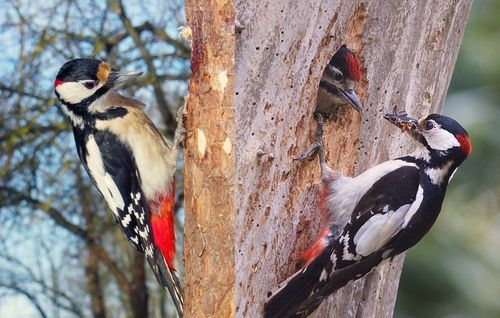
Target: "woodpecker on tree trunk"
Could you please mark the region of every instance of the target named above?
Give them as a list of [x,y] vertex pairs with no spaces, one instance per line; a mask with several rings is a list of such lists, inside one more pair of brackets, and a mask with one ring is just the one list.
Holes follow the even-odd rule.
[[[315,113],[321,114],[322,118],[327,119],[331,118],[338,110],[342,105],[347,104],[354,108],[358,112],[362,112],[362,104],[354,88],[361,78],[361,68],[358,60],[354,53],[345,46],[347,45],[342,45],[333,56],[325,68],[323,72],[318,90],[316,104]],[[302,160],[307,158],[312,161],[318,150],[318,146],[315,142],[294,160]]]
[[420,241],[434,223],[440,211],[448,184],[456,170],[472,151],[469,137],[465,129],[453,119],[437,114],[432,114],[417,120],[408,117],[404,114],[388,114],[384,118],[408,133],[418,141],[415,152],[397,159],[387,161],[369,169],[356,177],[348,177],[330,169],[325,162],[322,143],[323,125],[323,117],[318,112],[315,117],[318,123],[315,144],[318,150],[321,167],[322,187],[320,194],[320,209],[325,215],[326,223],[319,239],[304,255],[306,259],[304,267],[269,292],[264,307],[264,318],[305,317],[312,313],[328,296],[348,283],[363,277],[381,263],[405,251]]
[[59,71],[54,82],[54,90],[72,124],[77,151],[83,166],[109,206],[117,223],[134,247],[144,254],[159,283],[169,291],[180,316],[184,315],[182,289],[173,264],[175,253],[174,208],[176,163],[179,143],[183,137],[182,108],[178,113],[178,123],[173,142],[169,142],[158,130],[143,111],[144,104],[138,100],[122,96],[115,91],[120,84],[139,76],[143,72],[122,72],[111,68],[106,62],[95,59],[75,59],[64,64]]

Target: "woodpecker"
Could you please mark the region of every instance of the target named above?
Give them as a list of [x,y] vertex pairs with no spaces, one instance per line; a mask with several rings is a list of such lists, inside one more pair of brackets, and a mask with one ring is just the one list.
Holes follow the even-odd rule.
[[362,104],[354,89],[354,87],[361,78],[361,69],[358,61],[354,53],[347,48],[346,45],[342,45],[334,55],[325,68],[322,75],[317,96],[316,111],[323,113],[324,117],[334,112],[336,105],[347,104],[351,105],[359,113],[362,109]]
[[[356,111],[361,112],[362,108],[362,104],[354,89],[355,84],[361,79],[361,69],[358,61],[354,53],[343,44],[337,51],[324,69],[318,90],[315,113],[319,113],[324,118],[330,118],[336,111],[338,105],[348,104],[352,106]],[[318,144],[314,143],[297,157],[293,159],[298,160],[308,159],[312,160],[318,152]]]
[[327,222],[318,240],[304,255],[307,259],[303,268],[298,271],[267,294],[267,300],[264,306],[264,318],[305,317],[312,313],[328,296],[348,283],[363,277],[381,263],[405,251],[420,241],[434,223],[440,211],[448,184],[453,174],[460,165],[471,153],[471,143],[467,132],[461,125],[451,118],[437,114],[431,114],[416,121],[405,114],[386,114],[385,119],[407,132],[418,141],[415,152],[397,159],[387,161],[369,169],[355,177],[347,177],[333,170],[326,164],[322,147],[323,119],[321,115],[315,115],[318,125],[316,136],[321,167],[322,187],[320,194],[320,210],[326,214]]
[[178,125],[175,132],[173,143],[165,139],[143,111],[144,104],[138,100],[120,95],[116,90],[122,83],[140,76],[143,72],[125,72],[113,69],[105,61],[84,58],[68,61],[59,70],[54,83],[54,90],[71,122],[78,155],[89,176],[108,204],[117,223],[134,247],[144,254],[159,283],[170,292],[179,315],[183,316],[183,299],[181,286],[173,264],[175,253],[174,215],[175,175],[179,141],[183,138],[182,113],[178,111]]

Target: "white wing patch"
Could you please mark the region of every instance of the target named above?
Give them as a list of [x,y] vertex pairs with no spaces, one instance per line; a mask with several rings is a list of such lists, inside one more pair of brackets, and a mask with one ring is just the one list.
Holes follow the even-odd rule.
[[344,177],[335,182],[331,182],[328,184],[329,188],[327,199],[325,203],[330,215],[336,219],[330,221],[331,224],[338,222],[341,226],[343,228],[350,218],[355,207],[363,196],[372,186],[376,182],[389,173],[402,167],[417,167],[416,164],[407,162],[402,160],[390,160],[375,166],[367,170],[354,178],[348,178]]
[[88,168],[97,185],[97,187],[105,199],[114,214],[118,217],[118,209],[123,210],[125,206],[124,201],[117,186],[110,175],[105,171],[101,153],[93,135],[89,135],[87,143],[86,142],[87,155],[86,159]]
[[372,217],[363,224],[354,237],[353,241],[356,246],[356,253],[363,256],[367,256],[383,247],[391,238],[395,234],[398,232],[405,219],[406,214],[410,208],[411,204],[407,204],[402,206],[395,211],[390,211],[384,214],[377,214]]
[[407,226],[413,216],[417,211],[420,206],[423,199],[423,188],[419,185],[415,198],[415,200],[407,213],[405,217],[404,222],[402,226],[403,228]]

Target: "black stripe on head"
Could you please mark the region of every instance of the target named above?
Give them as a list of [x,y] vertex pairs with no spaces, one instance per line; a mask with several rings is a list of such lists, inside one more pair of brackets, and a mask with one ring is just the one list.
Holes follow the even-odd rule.
[[428,116],[427,116],[426,120],[433,120],[440,125],[442,129],[444,129],[448,131],[454,135],[468,136],[467,132],[458,122],[453,119],[449,117],[438,114],[432,114]]
[[82,80],[98,80],[97,75],[99,64],[103,62],[97,59],[83,58],[79,58],[66,62],[61,68],[58,73],[56,78],[64,82],[76,82]]

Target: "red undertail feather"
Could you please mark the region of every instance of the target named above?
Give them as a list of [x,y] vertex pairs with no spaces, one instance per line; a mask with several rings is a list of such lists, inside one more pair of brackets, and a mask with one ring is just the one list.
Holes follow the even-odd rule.
[[469,137],[465,135],[458,135],[458,133],[455,137],[459,142],[460,143],[462,152],[467,156],[469,156],[472,150],[472,146]]
[[348,53],[346,57],[347,62],[347,66],[349,73],[349,78],[354,81],[359,81],[361,78],[361,70],[359,64],[359,63],[353,53]]
[[326,226],[320,233],[319,237],[313,245],[299,256],[299,257],[305,261],[304,267],[308,266],[316,257],[322,253],[327,244],[327,242],[326,238],[329,234],[329,230]]
[[175,243],[174,220],[175,183],[174,180],[171,187],[171,190],[164,195],[160,195],[160,208],[159,214],[152,213],[151,221],[154,240],[155,244],[163,255],[168,265],[169,269],[173,270],[173,262],[175,255]]

